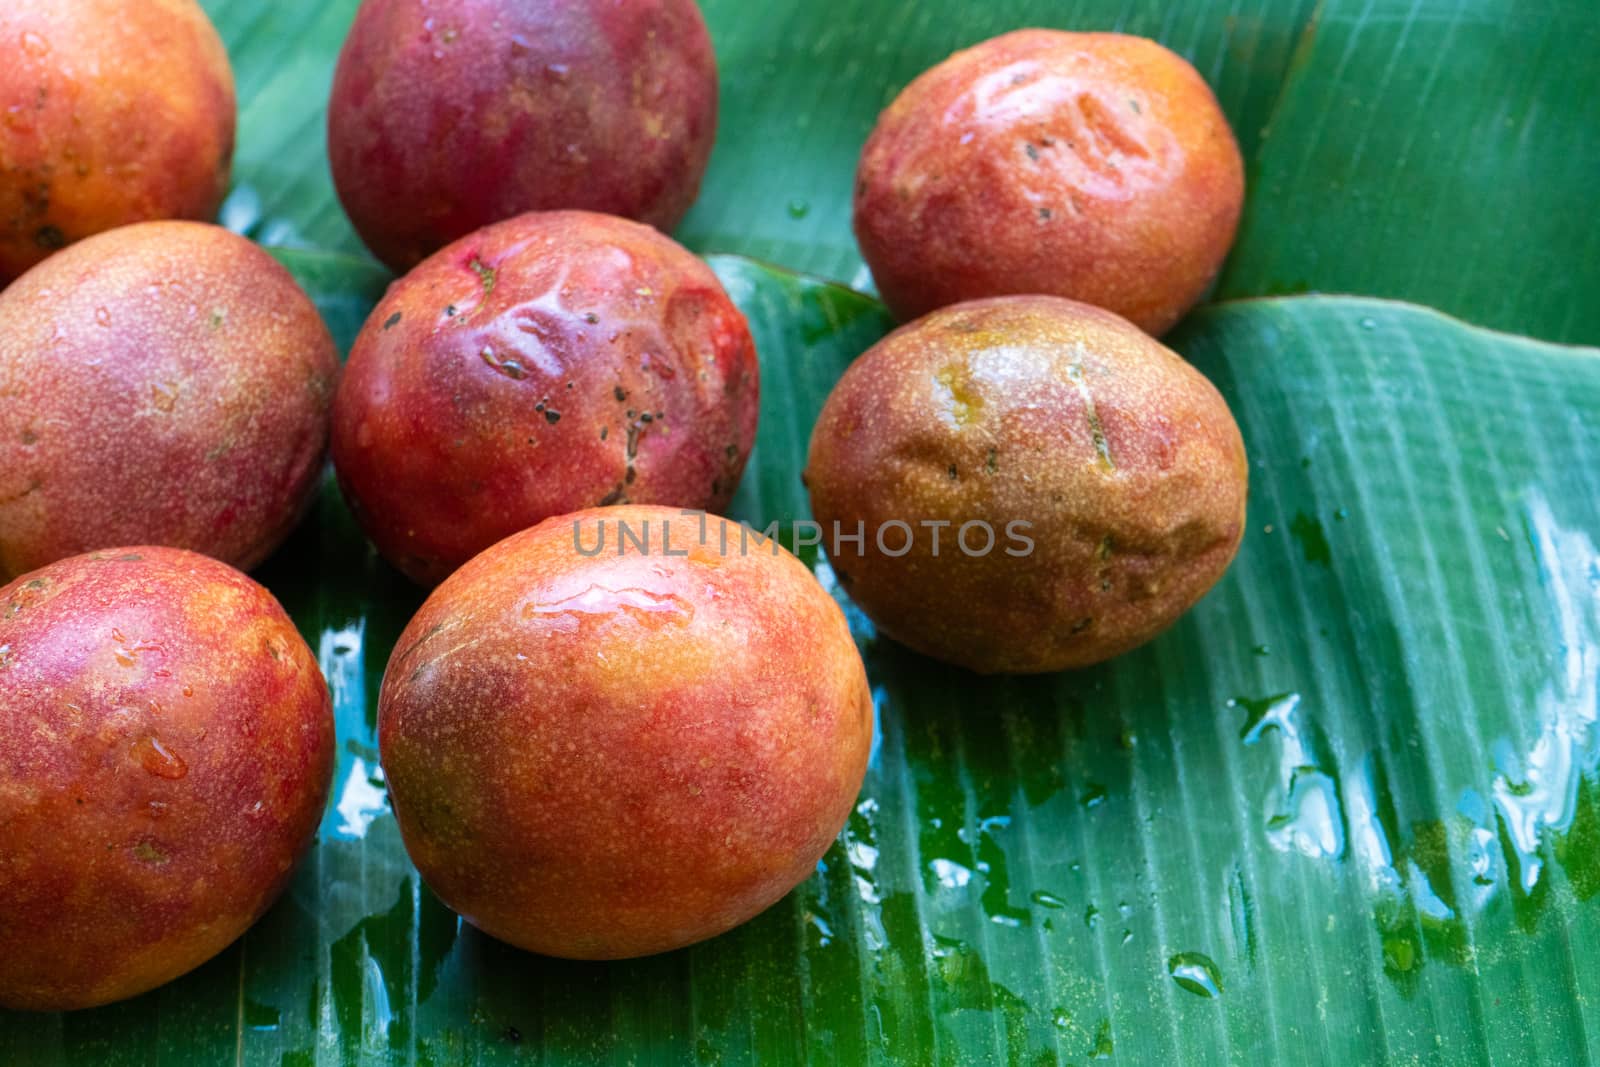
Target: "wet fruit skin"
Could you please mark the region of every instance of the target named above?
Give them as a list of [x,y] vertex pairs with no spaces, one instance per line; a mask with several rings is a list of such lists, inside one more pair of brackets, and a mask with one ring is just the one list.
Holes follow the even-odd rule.
[[77,1009],[129,997],[168,981],[210,959],[247,929],[279,895],[310,842],[328,794],[334,754],[334,727],[328,689],[310,649],[268,591],[230,567],[194,553],[158,547],[117,548],[61,561],[0,588],[0,1006],[35,1010]]
[[246,569],[263,560],[286,536],[308,503],[325,455],[329,413],[338,373],[337,350],[315,307],[284,268],[256,245],[217,226],[186,222],[151,222],[109,231],[64,250],[0,293],[0,581],[68,556],[116,544],[153,543],[193,549]]
[[839,607],[798,559],[753,535],[741,553],[740,527],[716,516],[702,519],[670,508],[614,507],[555,518],[490,548],[440,586],[401,635],[387,669],[379,702],[379,739],[392,802],[409,855],[439,898],[489,934],[525,949],[573,959],[623,958],[666,951],[719,934],[765,909],[808,876],[843,826],[863,780],[872,734],[872,703],[863,667]]
[[1116,312],[1155,336],[1167,330],[1202,296],[1232,245],[1244,194],[1242,159],[1231,131],[1209,88],[1189,63],[1151,40],[1118,34],[1023,30],[998,37],[956,54],[919,77],[884,112],[861,154],[853,220],[861,250],[885,301],[903,322],[957,301],[1009,294],[1042,293],[1072,298]]
[[234,83],[225,48],[199,5],[191,0],[6,0],[0,7],[0,38],[8,58],[0,67],[0,287],[66,244],[117,226],[153,219],[212,220],[229,186],[236,117]]
[[441,251],[391,287],[353,346],[335,405],[332,455],[347,499],[378,550],[415,581],[433,585],[490,544],[549,517],[600,504],[653,503],[720,510],[729,504],[752,447],[758,411],[759,371],[747,323],[705,263],[643,224],[586,212],[532,213],[485,229]]
[[[840,583],[883,631],[917,651],[985,673],[1032,673],[1086,666],[1138,646],[1174,622],[1218,580],[1237,551],[1244,527],[1248,472],[1242,436],[1223,398],[1200,372],[1130,324],[1102,310],[1051,296],[1017,296],[970,302],[940,310],[891,334],[852,364],[830,395],[813,432],[805,480],[828,547],[834,522],[850,532],[865,523],[864,548],[842,540],[831,558]],[[967,531],[968,554],[958,540],[963,523],[979,521],[994,529],[993,549],[979,525]],[[897,557],[907,539],[892,520],[912,526],[911,550]],[[937,557],[930,522],[943,521]]]
[[520,0],[516,4],[481,0],[364,0],[341,53],[329,108],[329,154],[338,194],[355,227],[374,254],[400,272],[450,242],[501,219],[536,210],[585,209],[633,218],[670,233],[697,197],[716,131],[718,83],[714,52],[695,0]]

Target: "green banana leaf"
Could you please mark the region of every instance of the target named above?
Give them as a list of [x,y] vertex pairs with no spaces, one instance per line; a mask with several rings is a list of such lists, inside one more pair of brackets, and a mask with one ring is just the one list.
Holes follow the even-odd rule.
[[[813,877],[750,925],[681,952],[613,965],[560,962],[511,950],[458,921],[417,880],[388,811],[375,743],[374,700],[390,647],[422,596],[369,551],[329,480],[305,526],[258,574],[285,602],[318,652],[334,691],[341,757],[319,841],[284,900],[235,946],[191,975],[134,1001],[64,1016],[0,1013],[0,1064],[674,1063],[1583,1063],[1600,1057],[1600,804],[1600,352],[1546,341],[1600,342],[1600,240],[1585,197],[1600,174],[1600,13],[1590,0],[1236,0],[1179,4],[1129,0],[706,0],[723,72],[723,128],[701,200],[679,234],[712,262],[752,322],[762,355],[764,404],[757,450],[734,511],[759,524],[805,514],[799,475],[812,419],[840,371],[891,324],[872,298],[743,255],[869,287],[847,228],[854,156],[878,109],[909,78],[956,47],[1025,24],[1144,32],[1187,54],[1218,91],[1250,163],[1251,201],[1218,293],[1236,298],[1195,313],[1169,341],[1215,381],[1237,413],[1253,461],[1249,530],[1236,565],[1199,608],[1151,645],[1102,667],[1052,677],[980,679],[902,650],[850,611],[878,701],[880,739],[854,816]],[[238,175],[223,221],[276,248],[347,344],[389,276],[367,258],[333,198],[322,146],[322,103],[354,0],[206,0],[236,62],[242,107]]]

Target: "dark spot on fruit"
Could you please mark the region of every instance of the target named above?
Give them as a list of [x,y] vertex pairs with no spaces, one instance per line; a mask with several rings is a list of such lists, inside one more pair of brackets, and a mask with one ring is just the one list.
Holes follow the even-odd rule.
[[958,470],[956,465],[952,464],[947,467],[948,478],[953,481],[958,479]]
[[630,485],[635,481],[636,475],[636,469],[630,465],[626,470],[625,479],[625,483]]
[[561,417],[560,413],[552,409],[547,409],[545,412],[545,417],[548,423],[553,424],[557,423]]
[[37,230],[35,234],[35,242],[39,247],[54,251],[65,247],[67,243],[65,235],[57,226],[47,225]]
[[32,445],[38,442],[38,435],[33,429],[26,429],[22,432],[20,440],[23,445]]
[[718,496],[721,492],[721,486],[720,479],[716,479],[714,478],[711,485],[711,492],[713,496]]
[[602,441],[607,440],[609,428],[605,426],[602,426],[600,432],[600,438]]
[[626,402],[627,394],[623,388],[619,385],[614,387],[614,397],[619,402]]
[[1074,635],[1078,634],[1088,629],[1093,623],[1093,617],[1086,617],[1075,622],[1070,629],[1070,633]]
[[654,416],[648,412],[644,412],[639,417],[641,422],[648,424],[653,420]]
[[1039,158],[1039,152],[1037,147],[1030,142],[1025,143],[1025,151],[1030,161],[1037,161]]
[[383,326],[383,330],[388,330],[399,324],[402,320],[402,313],[397,311],[390,316],[385,322]]
[[592,312],[589,312],[584,315],[585,322],[592,325],[598,324],[600,320],[598,315]]
[[992,474],[997,472],[997,449],[990,447],[987,453],[985,468],[988,473]]
[[737,445],[733,444],[729,444],[725,449],[725,454],[728,459],[732,460],[736,458],[738,451]]
[[522,1042],[522,1035],[519,1029],[514,1026],[508,1026],[504,1029],[503,1034],[506,1040],[511,1043],[516,1044]]
[[1042,207],[1038,209],[1038,217],[1043,221],[1048,221],[1053,217],[1053,212],[1048,208]]
[[444,309],[444,314],[448,317],[453,317],[457,315],[458,311],[455,305],[451,304]]

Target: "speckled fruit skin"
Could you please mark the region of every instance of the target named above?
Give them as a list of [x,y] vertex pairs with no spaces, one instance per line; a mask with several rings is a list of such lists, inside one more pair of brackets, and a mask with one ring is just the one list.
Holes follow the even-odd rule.
[[3,0],[0,11],[0,165],[0,287],[67,243],[125,224],[163,218],[213,219],[229,185],[236,119],[234,83],[225,48],[199,5],[191,0]]
[[1171,327],[1204,294],[1233,241],[1244,195],[1242,159],[1230,128],[1208,86],[1186,61],[1149,39],[1116,34],[1023,30],[998,37],[956,54],[917,78],[880,117],[860,160],[854,210],[857,239],[883,298],[903,322],[957,301],[1009,294],[1044,293],[1075,299],[1114,311],[1154,335]]
[[[826,531],[866,524],[865,548],[841,540],[831,558],[840,583],[885,633],[920,652],[985,673],[1034,673],[1086,666],[1138,646],[1169,626],[1218,580],[1236,553],[1244,528],[1248,471],[1240,432],[1223,398],[1201,373],[1126,321],[1099,309],[1054,297],[998,297],[942,309],[891,334],[852,364],[831,394],[813,432],[806,477],[814,513]],[[912,549],[898,558],[878,548],[876,531],[896,519],[913,527]],[[967,531],[972,555],[960,549],[960,526],[985,521],[996,533],[992,551],[981,526]],[[883,538],[890,552],[900,552],[907,535],[887,526]],[[935,557],[930,522],[947,521]]]
[[216,226],[184,222],[151,222],[99,234],[52,257],[0,294],[0,581],[77,553],[119,544],[154,543],[193,549],[246,569],[266,558],[302,515],[321,469],[338,366],[336,349],[314,306],[286,270],[256,245]]
[[548,517],[600,504],[651,503],[722,510],[731,499],[755,439],[760,374],[748,325],[707,266],[674,242],[641,224],[583,211],[529,214],[480,231],[436,254],[390,288],[355,343],[336,399],[332,451],[342,487],[364,529],[387,558],[416,581],[433,585],[481,550]]
[[247,929],[279,895],[310,842],[328,794],[334,755],[334,727],[328,689],[313,654],[273,597],[244,574],[206,557],[175,549],[136,546],[62,560],[0,588],[0,1006],[37,1010],[76,1009],[129,997],[168,981],[210,959]]
[[492,936],[538,953],[580,959],[624,958],[671,950],[721,933],[767,908],[809,875],[846,821],[864,776],[874,724],[866,675],[841,611],[804,565],[780,547],[722,518],[686,515],[676,509],[632,506],[589,510],[549,520],[500,543],[467,564],[435,591],[400,637],[386,671],[379,702],[379,739],[392,802],[409,855],[440,899]]
[[698,193],[716,132],[718,80],[710,37],[695,0],[364,0],[339,58],[329,110],[329,156],[338,193],[354,225],[374,254],[401,272],[449,242],[499,220],[534,210],[585,209],[634,218],[669,232],[687,212]]

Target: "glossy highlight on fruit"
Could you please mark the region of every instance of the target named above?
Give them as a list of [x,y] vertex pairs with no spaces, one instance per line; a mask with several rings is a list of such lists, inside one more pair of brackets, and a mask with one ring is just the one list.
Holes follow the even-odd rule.
[[63,246],[107,229],[146,220],[171,218],[207,221],[214,217],[229,185],[236,119],[234,84],[227,53],[202,8],[192,0],[6,0],[0,7],[0,208],[0,288]]
[[244,932],[280,894],[310,842],[328,793],[334,754],[334,728],[328,689],[314,655],[271,594],[235,569],[192,552],[149,546],[113,549],[60,561],[0,587],[0,1005],[37,1011],[90,1007],[142,993],[204,963]]
[[632,218],[670,232],[694,202],[710,155],[717,119],[717,69],[709,35],[695,0],[520,0],[513,4],[481,0],[363,0],[341,54],[329,107],[329,157],[340,198],[361,237],[380,259],[401,272],[450,242],[500,220],[535,210],[586,209]]
[[591,506],[633,502],[720,510],[729,504],[754,443],[760,370],[746,321],[706,264],[648,226],[589,212],[532,213],[485,229],[439,252],[391,287],[354,344],[336,400],[332,451],[341,484],[361,524],[386,558],[415,580],[432,585],[494,542],[549,517]]
[[767,908],[810,874],[847,819],[863,779],[873,730],[873,707],[863,666],[840,609],[804,565],[775,543],[724,519],[659,507],[611,507],[558,517],[501,542],[463,567],[433,593],[396,643],[379,698],[379,740],[391,798],[408,853],[442,901],[491,935],[534,952],[580,959],[624,958],[675,949],[721,933]]
[[1151,40],[1120,34],[1019,30],[957,53],[917,78],[882,114],[860,158],[853,219],[863,256],[886,303],[904,322],[953,302],[1008,294],[1049,293],[1104,307],[1156,335],[1170,328],[1205,292],[1232,243],[1243,201],[1243,165],[1235,139],[1209,87],[1186,61]]
[[[1243,442],[1226,402],[1205,377],[1174,353],[1110,312],[1054,297],[1020,296],[969,302],[940,310],[894,332],[853,363],[830,395],[813,432],[805,480],[839,582],[885,633],[920,652],[985,673],[1032,673],[1086,666],[1136,647],[1171,625],[1223,575],[1243,536],[1248,472]],[[829,541],[836,526],[853,532],[860,523],[867,533],[862,544]]]
[[0,580],[72,555],[117,544],[153,543],[193,549],[246,569],[262,561],[283,539],[303,512],[322,466],[338,365],[333,340],[310,300],[283,267],[257,245],[219,227],[190,222],[151,222],[106,232],[64,250],[0,293]]

